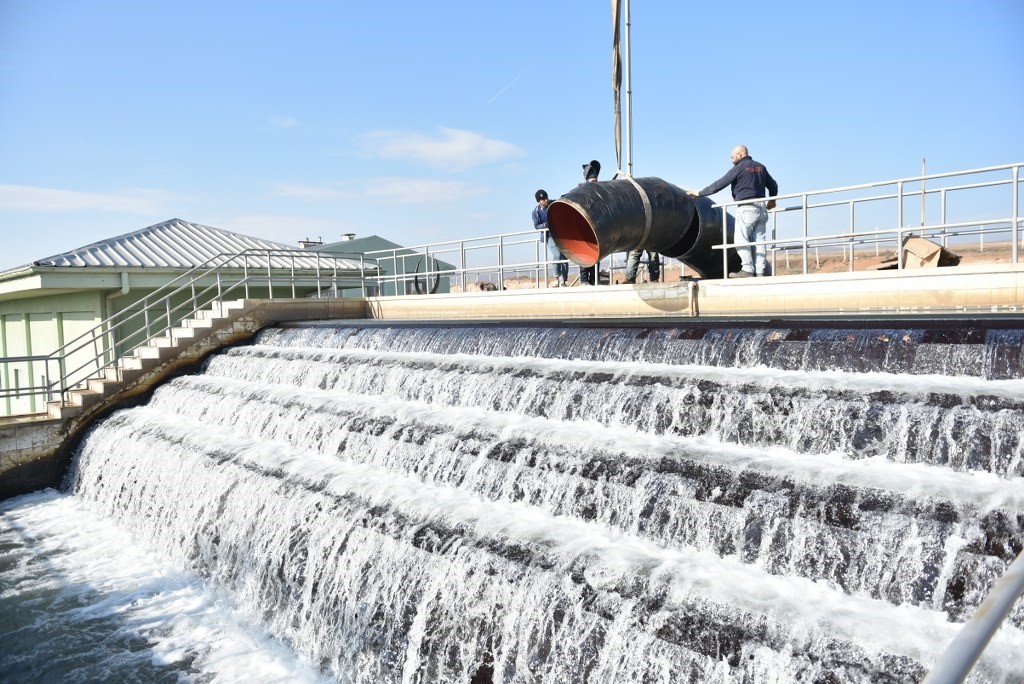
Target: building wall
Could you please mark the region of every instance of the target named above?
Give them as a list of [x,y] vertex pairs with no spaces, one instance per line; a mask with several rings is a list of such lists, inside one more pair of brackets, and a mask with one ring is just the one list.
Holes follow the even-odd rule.
[[[36,356],[49,354],[101,322],[103,313],[103,294],[98,292],[80,292],[12,300],[0,302],[0,357]],[[94,354],[88,346],[72,353],[63,363],[36,361],[9,362],[0,364],[0,415],[9,415],[45,412],[45,399],[40,396],[27,396],[18,391],[30,387],[40,387],[54,381],[64,373],[76,369]],[[95,369],[95,364],[91,363],[79,372],[87,372]]]

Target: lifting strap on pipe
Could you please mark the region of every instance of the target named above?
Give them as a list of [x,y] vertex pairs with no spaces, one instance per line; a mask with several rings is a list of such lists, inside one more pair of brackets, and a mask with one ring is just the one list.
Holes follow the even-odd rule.
[[639,193],[643,205],[645,226],[640,243],[645,244],[650,235],[652,226],[652,213],[650,200],[645,190],[629,175],[623,174],[627,180],[629,180]]

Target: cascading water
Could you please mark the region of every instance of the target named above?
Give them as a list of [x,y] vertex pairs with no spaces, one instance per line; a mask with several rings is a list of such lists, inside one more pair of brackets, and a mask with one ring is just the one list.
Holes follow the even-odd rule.
[[[24,682],[71,673],[80,677],[244,681],[445,682],[654,682],[913,681],[920,679],[1024,545],[1024,381],[1020,372],[1024,335],[1014,330],[875,330],[634,327],[389,327],[350,324],[266,330],[253,344],[214,356],[200,375],[179,378],[158,389],[147,406],[116,412],[82,441],[65,493],[45,492],[0,503],[0,672]],[[975,681],[1019,681],[1024,674],[1024,607],[1017,606],[974,672]]]

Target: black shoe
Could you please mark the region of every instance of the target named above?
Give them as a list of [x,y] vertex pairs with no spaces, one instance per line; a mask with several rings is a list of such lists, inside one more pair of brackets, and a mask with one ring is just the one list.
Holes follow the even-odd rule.
[[625,284],[635,284],[636,282],[635,277],[631,278],[627,278],[622,282]]
[[729,278],[746,278],[755,277],[753,273],[747,271],[741,270],[742,271],[734,272],[729,274]]

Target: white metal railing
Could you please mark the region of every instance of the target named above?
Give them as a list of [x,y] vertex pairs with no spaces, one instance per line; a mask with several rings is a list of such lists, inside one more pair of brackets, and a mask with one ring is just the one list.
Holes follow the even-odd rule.
[[[800,251],[803,273],[809,273],[809,253],[815,249],[850,251],[849,269],[854,270],[856,247],[891,243],[897,253],[905,238],[914,235],[939,240],[944,247],[953,240],[976,235],[983,246],[985,237],[1004,235],[1010,244],[1010,262],[1019,264],[1022,220],[1020,202],[1023,162],[955,172],[932,174],[830,189],[776,196],[777,208],[771,211],[770,231],[765,240],[749,243],[722,243],[713,248],[722,250],[723,262],[727,271],[728,249],[743,244],[763,246],[772,255],[772,271],[776,271],[778,253],[793,249]],[[717,203],[714,207],[721,211],[724,225],[728,219],[728,211],[742,205],[766,201],[761,199]],[[919,225],[910,223],[905,205],[908,200],[920,200],[921,211]],[[951,200],[956,197],[955,211],[971,218],[951,218]],[[836,209],[846,217],[843,229],[836,228]],[[812,212],[824,214],[830,211],[834,215],[812,223]],[[985,215],[1000,203],[1006,213]],[[929,199],[935,205],[932,209],[934,220],[929,221],[927,215]],[[896,268],[904,268],[903,259],[897,259]],[[787,221],[788,215],[798,213],[798,219]]]
[[[0,401],[6,402],[8,415],[42,412],[46,407],[36,406],[36,400],[66,402],[70,389],[86,386],[88,380],[101,377],[104,368],[154,339],[169,334],[169,330],[184,319],[196,316],[198,312],[228,298],[252,298],[254,293],[270,299],[291,296],[335,297],[345,288],[358,288],[363,297],[367,292],[367,282],[377,277],[378,266],[360,254],[350,255],[303,250],[254,248],[231,254],[217,255],[177,277],[148,295],[106,318],[90,329],[68,341],[49,354],[0,358]],[[12,401],[26,401],[30,410],[12,410]],[[25,385],[21,381],[21,373],[25,373]]]
[[[1021,226],[1020,185],[1024,180],[1024,162],[955,172],[934,174],[777,196],[778,207],[770,212],[769,233],[765,240],[749,244],[764,245],[770,254],[773,272],[777,272],[779,259],[798,253],[801,264],[798,272],[809,273],[811,256],[819,263],[821,254],[841,253],[853,272],[860,250],[873,248],[878,256],[883,247],[897,255],[905,237],[916,235],[936,240],[946,248],[976,238],[981,249],[1000,239],[1009,243],[1009,261],[1020,263]],[[542,231],[525,231],[368,252],[381,266],[382,294],[430,294],[444,279],[465,291],[475,284],[487,282],[500,291],[509,277],[526,277],[540,288],[550,276],[551,263],[544,248]],[[598,267],[614,283],[616,271],[625,268],[626,253],[607,256]],[[721,211],[726,226],[730,210],[759,200],[722,202],[713,206]],[[911,212],[904,205],[912,201],[922,207],[918,224],[910,221]],[[725,268],[728,262],[727,249],[742,245],[735,240],[712,247],[722,251]],[[685,274],[685,264],[663,256],[662,273],[666,265],[677,264]],[[896,260],[896,269],[904,268],[903,259]]]
[[958,684],[964,681],[1015,604],[1024,594],[1024,552],[1022,552],[1003,574],[970,619],[961,629],[931,669],[922,684]]
[[[499,290],[505,289],[507,280],[515,278],[526,279],[536,288],[544,287],[546,282],[553,279],[551,269],[557,263],[564,263],[573,268],[578,268],[568,260],[554,261],[549,258],[544,242],[547,231],[526,230],[524,231],[368,252],[367,256],[380,265],[382,275],[374,279],[382,286],[382,294],[427,294],[433,292],[435,284],[447,279],[450,285],[465,291],[475,285],[489,283]],[[600,275],[614,282],[615,273],[626,269],[626,253],[607,256],[597,265]],[[666,261],[682,263],[662,256],[662,264]]]

